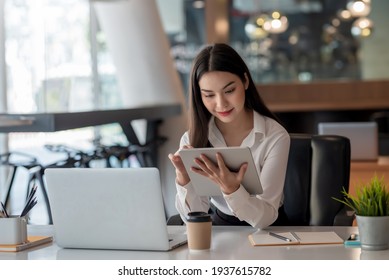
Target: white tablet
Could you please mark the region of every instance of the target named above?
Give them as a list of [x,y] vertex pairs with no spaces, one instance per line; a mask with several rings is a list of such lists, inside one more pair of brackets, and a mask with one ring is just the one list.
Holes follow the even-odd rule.
[[192,171],[190,167],[196,167],[195,158],[199,158],[201,154],[203,154],[216,163],[216,153],[219,152],[222,156],[227,167],[232,171],[238,171],[240,167],[243,163],[248,163],[248,168],[242,181],[242,184],[249,193],[253,195],[260,194],[263,192],[259,176],[259,171],[255,166],[251,151],[248,147],[225,147],[221,148],[203,148],[185,149],[178,151],[181,157],[190,178],[197,194],[201,196],[214,196],[223,195],[218,185],[209,179]]

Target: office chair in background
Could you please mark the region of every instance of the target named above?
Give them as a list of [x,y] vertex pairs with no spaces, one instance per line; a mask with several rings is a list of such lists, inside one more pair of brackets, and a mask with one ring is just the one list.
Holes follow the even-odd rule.
[[[284,188],[284,210],[286,219],[276,221],[276,225],[295,226],[351,226],[353,222],[353,214],[343,205],[332,198],[333,197],[342,198],[341,190],[344,188],[347,192],[349,188],[350,166],[350,142],[348,138],[342,136],[322,135],[291,134],[291,144]],[[183,225],[180,215],[174,215],[168,219],[168,225]]]
[[378,127],[378,135],[379,151],[379,155],[388,156],[389,154],[389,111],[380,111],[372,114],[370,118],[371,121],[375,121],[377,123]]
[[18,152],[8,152],[10,153],[0,154],[0,166],[2,166],[10,168],[10,173],[9,180],[7,186],[6,193],[4,201],[4,206],[7,207],[9,202],[12,189],[16,181],[16,175],[19,169],[23,169],[28,172],[28,176],[26,186],[26,193],[25,198],[27,203],[27,201],[30,190],[34,185],[38,185],[41,192],[42,192],[48,215],[49,224],[52,224],[52,219],[50,206],[48,196],[44,182],[43,177],[43,167],[36,157],[24,153]]

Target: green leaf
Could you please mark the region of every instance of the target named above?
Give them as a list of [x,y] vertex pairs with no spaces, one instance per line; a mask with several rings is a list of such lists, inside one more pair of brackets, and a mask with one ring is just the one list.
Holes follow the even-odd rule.
[[341,199],[333,197],[332,198],[337,201],[346,205],[356,212],[356,214],[362,216],[389,216],[389,190],[385,185],[383,177],[379,179],[375,174],[368,183],[364,184],[361,183],[356,189],[356,196],[349,194],[343,186],[341,193],[344,197]]

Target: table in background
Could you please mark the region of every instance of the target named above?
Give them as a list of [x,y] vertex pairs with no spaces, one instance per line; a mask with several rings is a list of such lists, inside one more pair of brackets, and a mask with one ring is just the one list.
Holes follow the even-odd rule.
[[384,175],[384,181],[389,188],[389,156],[380,156],[378,161],[352,161],[350,171],[350,182],[349,193],[355,194],[356,188],[360,183],[365,183],[370,182],[371,179],[376,173],[379,179]]
[[[363,251],[359,248],[346,248],[343,244],[323,245],[300,245],[256,247],[252,246],[248,239],[248,235],[256,230],[248,226],[214,226],[212,230],[212,242],[210,251],[191,253],[186,244],[168,252],[142,251],[108,250],[63,249],[57,246],[55,242],[51,244],[29,249],[18,253],[4,253],[0,252],[0,259],[24,259],[39,260],[46,259],[83,260],[106,260],[110,259],[117,260],[128,260],[132,259],[143,260],[206,260],[210,259],[219,260],[261,260],[332,260],[389,259],[389,250],[381,251]],[[275,231],[335,231],[341,238],[346,239],[351,233],[357,233],[357,227],[270,227]],[[53,235],[53,225],[28,225],[28,235]],[[186,230],[185,226],[168,226],[172,233],[182,233]]]
[[[132,108],[108,110],[98,110],[78,112],[61,112],[45,113],[23,114],[0,114],[0,133],[25,132],[55,132],[63,130],[73,129],[115,123],[119,123],[130,144],[139,145],[140,142],[131,124],[131,120],[147,120],[146,142],[150,142],[158,139],[158,125],[165,119],[170,117],[177,116],[182,113],[181,104],[168,104],[166,105],[157,105]],[[150,166],[157,166],[157,142],[156,145],[150,147]]]

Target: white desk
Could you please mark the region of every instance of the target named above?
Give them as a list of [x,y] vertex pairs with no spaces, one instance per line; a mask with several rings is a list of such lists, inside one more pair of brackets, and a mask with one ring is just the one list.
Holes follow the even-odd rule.
[[[80,260],[84,259],[91,260],[128,260],[132,259],[141,260],[206,260],[210,259],[219,260],[231,260],[235,259],[240,260],[260,259],[267,260],[291,259],[302,260],[332,260],[389,259],[389,250],[370,252],[363,251],[359,248],[346,248],[342,245],[303,245],[281,246],[255,247],[250,244],[248,239],[248,235],[256,230],[250,227],[230,227],[218,226],[213,228],[212,237],[212,243],[210,251],[198,253],[190,253],[186,245],[180,247],[169,252],[97,250],[65,249],[58,247],[55,243],[34,248],[17,253],[4,253],[0,252],[0,260],[5,259],[13,259],[50,260],[54,259],[75,260]],[[274,227],[273,230],[320,231],[329,231],[334,230],[345,240],[350,234],[357,232],[357,227]],[[40,226],[29,225],[28,231],[30,235],[52,235],[52,226],[48,225]],[[173,226],[171,232],[184,232],[186,227],[180,226]]]

